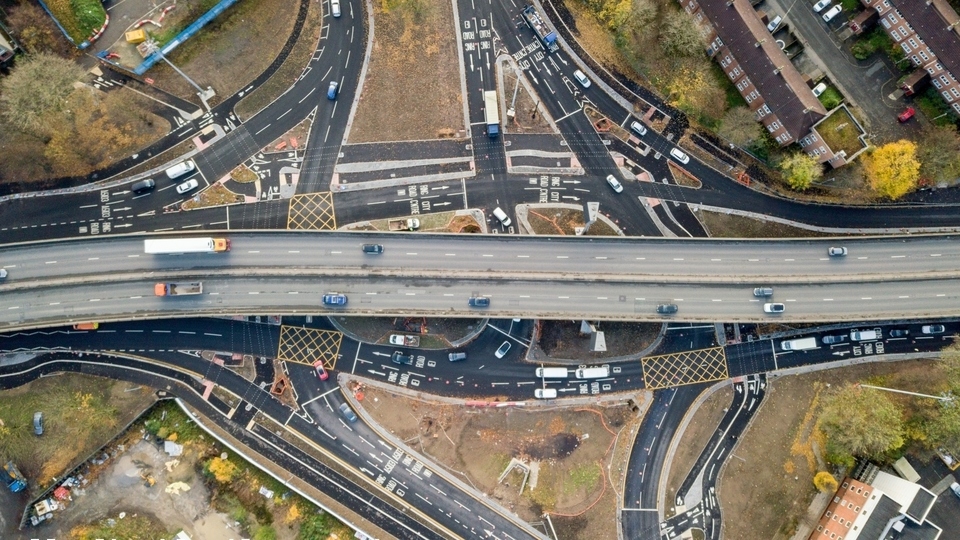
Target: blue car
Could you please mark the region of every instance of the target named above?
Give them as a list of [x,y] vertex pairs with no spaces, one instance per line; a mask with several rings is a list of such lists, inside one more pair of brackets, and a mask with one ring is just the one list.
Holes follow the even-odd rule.
[[337,98],[338,90],[338,83],[335,81],[331,81],[328,89],[327,96],[329,100],[334,100]]
[[336,293],[323,294],[322,301],[325,306],[345,306],[347,302],[347,295]]

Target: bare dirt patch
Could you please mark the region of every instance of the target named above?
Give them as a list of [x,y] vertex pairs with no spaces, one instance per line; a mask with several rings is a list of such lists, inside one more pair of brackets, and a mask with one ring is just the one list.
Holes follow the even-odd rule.
[[[513,91],[517,86],[517,78],[516,71],[509,69],[501,70],[507,110],[513,103],[515,110],[515,116],[513,120],[506,128],[510,133],[553,133],[554,131],[547,119],[537,107],[539,100],[535,96],[531,96],[522,82],[516,95],[516,101],[513,100]],[[506,109],[503,116],[506,122]]]
[[722,238],[799,238],[832,236],[832,234],[799,228],[772,221],[767,221],[731,214],[700,210],[698,216],[708,233],[709,237]]
[[601,322],[594,323],[598,330],[604,332],[607,350],[603,352],[593,352],[589,350],[590,336],[580,336],[580,321],[566,321],[544,320],[538,322],[540,329],[539,347],[550,357],[564,359],[580,359],[584,360],[625,356],[638,353],[653,343],[663,326],[657,323]]
[[667,517],[675,514],[671,505],[676,499],[677,490],[695,464],[700,454],[706,446],[732,401],[733,391],[732,387],[728,385],[718,390],[705,400],[693,415],[691,419],[679,440],[676,451],[670,461],[671,466],[669,473],[666,494],[663,500],[668,502],[666,513]]
[[790,538],[805,515],[816,492],[813,482],[817,461],[813,446],[816,441],[811,436],[812,425],[817,416],[819,397],[828,384],[837,385],[850,381],[881,380],[883,386],[922,392],[937,391],[939,382],[930,380],[929,374],[935,363],[931,359],[890,363],[874,363],[769,380],[763,405],[722,471],[718,492],[724,518],[724,538],[751,540],[762,537],[777,540]]
[[[528,210],[527,219],[536,234],[543,235],[576,235],[576,229],[584,227],[585,223],[583,211],[564,208],[532,208]],[[618,232],[603,221],[598,219],[591,226],[584,236],[618,236]]]
[[350,137],[350,143],[417,140],[466,135],[463,123],[463,97],[458,82],[460,72],[452,4],[447,0],[395,0],[374,3],[375,32],[372,52]]
[[[268,67],[282,50],[294,27],[299,8],[299,1],[279,0],[245,0],[237,3],[201,30],[198,34],[175,49],[169,56],[171,62],[182,70],[202,88],[210,86],[218,93],[209,103],[213,105],[243,88]],[[160,62],[147,73],[156,86],[190,101],[197,102],[196,90],[167,64]],[[205,10],[190,9],[192,3],[181,3],[167,15],[172,20],[180,13],[192,17],[201,15]],[[286,80],[286,87],[294,81]]]
[[421,348],[445,348],[450,346],[450,342],[459,340],[476,330],[482,319],[450,318],[429,319],[421,317],[398,318],[388,317],[339,317],[336,323],[368,342],[386,342],[390,333],[403,333],[421,336]]
[[[433,405],[401,397],[383,390],[368,388],[363,404],[376,421],[413,447],[527,520],[538,519],[543,512],[566,515],[572,518],[588,519],[590,523],[607,523],[608,535],[589,530],[575,536],[564,534],[563,538],[611,538],[616,536],[615,504],[611,498],[605,505],[604,499],[611,491],[607,468],[615,435],[634,415],[627,407],[592,408],[534,411],[515,409],[493,410],[475,410],[446,405]],[[531,486],[532,474],[523,493],[519,493],[522,475],[513,473],[500,485],[497,481],[513,457],[540,464],[535,486]]]

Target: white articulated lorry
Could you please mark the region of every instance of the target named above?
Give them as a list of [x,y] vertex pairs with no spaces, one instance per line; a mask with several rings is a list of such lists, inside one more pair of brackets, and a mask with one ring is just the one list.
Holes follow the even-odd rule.
[[230,240],[225,238],[195,237],[189,238],[180,238],[148,239],[144,240],[144,253],[149,254],[176,254],[201,253],[226,252],[230,250]]

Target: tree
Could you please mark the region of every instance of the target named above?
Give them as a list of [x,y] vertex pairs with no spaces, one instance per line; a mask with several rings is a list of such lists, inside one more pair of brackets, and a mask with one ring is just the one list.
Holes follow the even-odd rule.
[[838,487],[838,483],[832,474],[826,471],[820,471],[815,476],[813,481],[818,490],[824,493],[834,493]]
[[797,191],[802,191],[807,189],[811,186],[813,182],[822,177],[823,173],[823,167],[816,158],[800,151],[789,156],[780,163],[779,168],[784,174],[790,187]]
[[921,177],[935,183],[938,182],[952,180],[960,176],[960,138],[954,125],[934,126],[923,131],[918,147],[919,157],[921,162],[920,173]]
[[10,75],[0,81],[0,111],[10,126],[19,131],[40,138],[45,138],[55,131],[61,125],[60,114],[64,112],[69,99],[74,92],[74,84],[82,79],[85,73],[81,66],[73,62],[48,53],[41,53],[25,58],[11,71]]
[[866,176],[872,188],[878,195],[892,199],[898,199],[916,187],[919,177],[920,163],[916,157],[916,144],[906,140],[901,140],[896,142],[889,143],[875,150],[864,159],[863,167]]
[[761,126],[757,121],[755,114],[747,107],[740,106],[731,108],[726,112],[721,120],[720,126],[718,131],[719,135],[728,140],[737,146],[747,148],[761,138]]
[[660,43],[663,50],[668,56],[692,57],[703,53],[705,48],[701,31],[692,18],[682,11],[673,10],[664,17],[663,24],[660,34]]
[[212,475],[219,483],[224,484],[231,482],[236,476],[239,471],[238,467],[230,461],[225,459],[222,459],[218,456],[207,462],[205,467],[208,473]]
[[329,519],[326,514],[318,513],[305,517],[301,523],[297,537],[298,540],[310,540],[320,538],[327,538],[333,530]]
[[880,458],[887,452],[898,449],[904,444],[902,415],[900,410],[887,395],[877,390],[847,383],[826,396],[819,420],[819,427],[827,437],[828,453],[873,458]]

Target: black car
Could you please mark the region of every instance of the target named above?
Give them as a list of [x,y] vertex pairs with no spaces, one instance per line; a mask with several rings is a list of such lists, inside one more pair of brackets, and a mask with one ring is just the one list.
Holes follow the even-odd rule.
[[910,333],[909,329],[892,329],[890,332],[890,337],[905,337],[909,335]]
[[382,254],[384,250],[383,245],[379,244],[362,244],[362,251],[367,254]]
[[469,307],[489,307],[490,303],[490,299],[485,297],[471,297],[468,302]]
[[400,351],[395,351],[392,356],[391,361],[396,364],[401,365],[405,364],[408,365],[413,365],[414,355],[405,355]]
[[837,334],[835,335],[831,335],[823,336],[822,341],[825,344],[834,344],[843,342],[848,339],[848,334]]
[[656,311],[659,314],[673,314],[678,312],[678,305],[674,304],[662,304],[657,306]]

